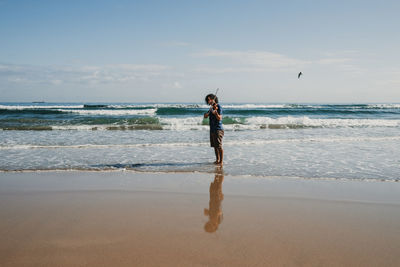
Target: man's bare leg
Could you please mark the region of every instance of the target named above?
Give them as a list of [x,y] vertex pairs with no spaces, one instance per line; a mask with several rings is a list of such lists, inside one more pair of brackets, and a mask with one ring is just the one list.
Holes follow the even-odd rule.
[[218,149],[218,156],[219,160],[218,163],[219,165],[223,165],[223,149],[224,148],[220,147]]
[[214,147],[216,159],[217,160],[213,163],[215,164],[219,164],[220,159],[219,155],[220,157],[220,154],[217,147]]

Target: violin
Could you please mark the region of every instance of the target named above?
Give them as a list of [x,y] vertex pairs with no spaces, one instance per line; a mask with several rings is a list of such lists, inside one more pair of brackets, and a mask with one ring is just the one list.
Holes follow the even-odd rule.
[[213,100],[212,106],[213,110],[217,110],[218,108],[218,104],[214,101]]
[[218,109],[218,104],[213,100],[211,104],[210,105],[210,110],[211,112],[219,110]]

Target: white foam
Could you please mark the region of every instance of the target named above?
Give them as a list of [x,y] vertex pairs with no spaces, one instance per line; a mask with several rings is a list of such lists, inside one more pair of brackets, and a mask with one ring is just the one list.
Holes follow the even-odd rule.
[[[344,127],[400,127],[400,120],[361,119],[312,119],[308,117],[282,117],[278,118],[262,117],[252,117],[246,119],[245,124],[224,124],[223,126],[225,130],[260,130],[260,128],[276,127],[280,128],[307,127],[333,128]],[[200,115],[195,117],[168,118],[163,117],[159,118],[160,123],[163,130],[174,130],[178,131],[197,130],[209,130],[209,125],[202,125],[203,119]],[[74,125],[52,126],[52,130],[107,130],[111,127],[128,126],[132,125],[111,125]],[[112,114],[116,115],[118,113],[108,113],[108,116]]]
[[366,106],[368,107],[366,108],[370,108],[387,109],[400,109],[400,104],[370,104]]
[[104,145],[92,144],[70,145],[20,145],[4,146],[0,146],[0,150],[15,149],[21,150],[22,149],[79,149],[102,148],[126,148],[149,147],[191,147],[204,146],[209,144],[201,141],[197,143],[158,143],[150,144],[152,143],[134,144],[110,144]]
[[[107,125],[65,125],[61,126],[51,126],[52,130],[88,130],[86,131],[93,130],[94,128],[97,130],[106,130]],[[110,126],[109,124],[108,126]]]
[[202,125],[203,118],[200,115],[196,117],[172,118],[161,118],[159,119],[163,129],[168,130],[203,130],[208,129],[208,125]]
[[[113,108],[189,108],[187,109],[194,108],[202,108],[207,109],[210,107],[206,104],[175,104],[169,103],[167,104],[134,104],[108,105],[108,107]],[[279,104],[225,104],[221,103],[223,108],[238,109],[254,109],[277,108],[286,108],[297,107],[318,108],[322,106],[304,105]]]
[[290,106],[282,104],[272,104],[268,105],[256,104],[228,104],[226,105],[222,105],[223,108],[238,109],[254,109],[273,108],[285,108],[290,107]]
[[[68,130],[87,131],[96,130],[100,131],[104,131],[112,129],[113,130],[118,130],[119,127],[122,130],[128,129],[129,131],[129,127],[133,127],[137,126],[146,127],[146,124],[140,125],[131,125],[125,124],[127,125],[121,124],[103,124],[99,125],[69,125],[51,126],[52,130]],[[151,125],[147,125],[149,126],[150,129]]]
[[157,110],[158,109],[152,108],[154,109],[124,109],[118,110],[110,109],[112,110],[107,109],[91,110],[68,110],[58,109],[58,111],[66,112],[77,113],[81,115],[155,115]]
[[371,127],[375,126],[386,127],[396,127],[400,126],[400,120],[393,120],[371,119],[312,119],[306,116],[300,117],[293,117],[290,116],[286,117],[275,118],[267,117],[252,117],[246,119],[246,124],[253,125],[284,125],[295,125],[313,127]]
[[121,109],[126,108],[208,108],[208,105],[204,104],[171,104],[173,103],[165,104],[156,103],[154,104],[124,104],[112,105],[108,105],[108,107],[113,108]]
[[[400,136],[376,137],[370,137],[348,137],[326,138],[304,138],[282,139],[258,139],[245,141],[241,140],[230,141],[224,142],[224,146],[254,146],[272,144],[297,143],[320,143],[343,142],[369,142],[392,141],[400,141]],[[186,142],[178,143],[174,142],[172,143],[153,143],[131,144],[108,144],[104,145],[94,144],[66,145],[35,145],[31,144],[21,145],[10,145],[0,146],[0,150],[15,149],[21,150],[22,149],[79,149],[102,148],[125,148],[148,147],[193,147],[208,146],[209,142]]]
[[260,145],[270,144],[293,143],[312,143],[317,142],[321,143],[340,142],[363,142],[372,141],[370,142],[379,141],[396,141],[400,140],[400,136],[376,137],[367,137],[352,137],[322,138],[318,137],[314,138],[303,138],[283,139],[261,140],[259,139],[244,141],[225,142],[224,145],[235,145],[233,146],[242,145]]

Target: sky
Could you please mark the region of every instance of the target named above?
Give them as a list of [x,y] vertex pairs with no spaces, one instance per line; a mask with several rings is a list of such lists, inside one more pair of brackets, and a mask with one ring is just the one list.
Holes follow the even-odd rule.
[[[0,0],[0,102],[24,102],[35,101],[58,102],[178,102],[195,103],[202,102],[205,95],[220,88],[218,95],[221,102],[287,103],[367,103],[400,102],[400,1],[322,1],[220,1],[150,1],[74,1],[38,1]],[[300,71],[304,74],[298,80],[297,75]]]

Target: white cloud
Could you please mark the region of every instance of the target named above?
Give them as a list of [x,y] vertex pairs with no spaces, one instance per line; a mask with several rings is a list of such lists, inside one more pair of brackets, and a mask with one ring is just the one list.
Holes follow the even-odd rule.
[[174,82],[172,87],[178,89],[182,88],[182,86],[180,82],[176,81]]
[[352,58],[331,57],[329,58],[323,58],[315,61],[314,63],[317,65],[321,65],[325,67],[331,67],[335,69],[337,71],[345,72],[351,74],[360,74],[365,73],[366,70],[363,68],[354,63],[354,59]]
[[218,59],[222,59],[224,64],[229,64],[229,67],[224,67],[220,68],[214,67],[200,67],[196,68],[197,71],[214,72],[218,73],[231,72],[247,72],[278,71],[283,71],[297,69],[301,68],[310,63],[309,61],[292,58],[281,54],[264,51],[231,51],[211,50],[210,50],[194,54],[195,57],[206,57]]
[[351,74],[355,74],[357,75],[366,73],[368,69],[365,69],[359,61],[360,57],[360,52],[356,50],[342,50],[340,51],[333,51],[322,53],[322,57],[319,59],[313,60],[313,64],[317,65],[321,65],[321,67],[329,67],[336,71],[345,72]]
[[379,88],[394,87],[399,87],[400,83],[400,69],[388,69],[381,73],[374,73],[375,78],[377,86],[381,87]]
[[59,85],[63,83],[63,81],[61,80],[56,80],[58,79],[54,80],[51,80],[51,83],[55,85]]
[[231,73],[247,73],[270,72],[290,72],[313,68],[328,67],[337,71],[341,71],[355,74],[359,74],[365,72],[362,68],[356,65],[352,56],[356,54],[356,51],[346,51],[339,53],[325,53],[323,57],[318,59],[308,60],[300,59],[287,56],[282,54],[265,51],[234,51],[212,50],[209,50],[198,53],[192,55],[195,57],[200,58],[209,58],[213,59],[209,63],[194,67],[194,71],[202,73],[214,74]]
[[115,64],[111,65],[107,65],[102,68],[107,68],[117,70],[136,71],[161,71],[166,70],[170,68],[169,66],[153,64]]
[[258,72],[264,72],[270,70],[260,67],[213,67],[205,66],[202,66],[194,68],[194,71],[202,73],[213,74],[233,73]]
[[356,50],[339,50],[335,51],[329,51],[322,53],[322,56],[325,57],[340,57],[352,57],[350,58],[356,57],[360,55],[360,51]]
[[332,64],[336,64],[341,63],[339,64],[346,63],[347,63],[351,61],[353,59],[347,58],[322,58],[324,59],[320,59],[316,61],[317,63],[322,64],[328,64],[326,65]]
[[170,68],[169,66],[153,64],[143,64],[139,65],[135,64],[120,64],[97,66],[90,65],[86,66],[38,66],[26,65],[4,64],[0,64],[0,80],[18,83],[40,83],[58,85],[62,83],[85,83],[89,84],[106,83],[123,83],[134,80],[147,81],[157,76],[161,75]]
[[165,46],[175,47],[179,47],[190,46],[190,43],[178,41],[170,41],[172,42],[168,42],[161,44]]

